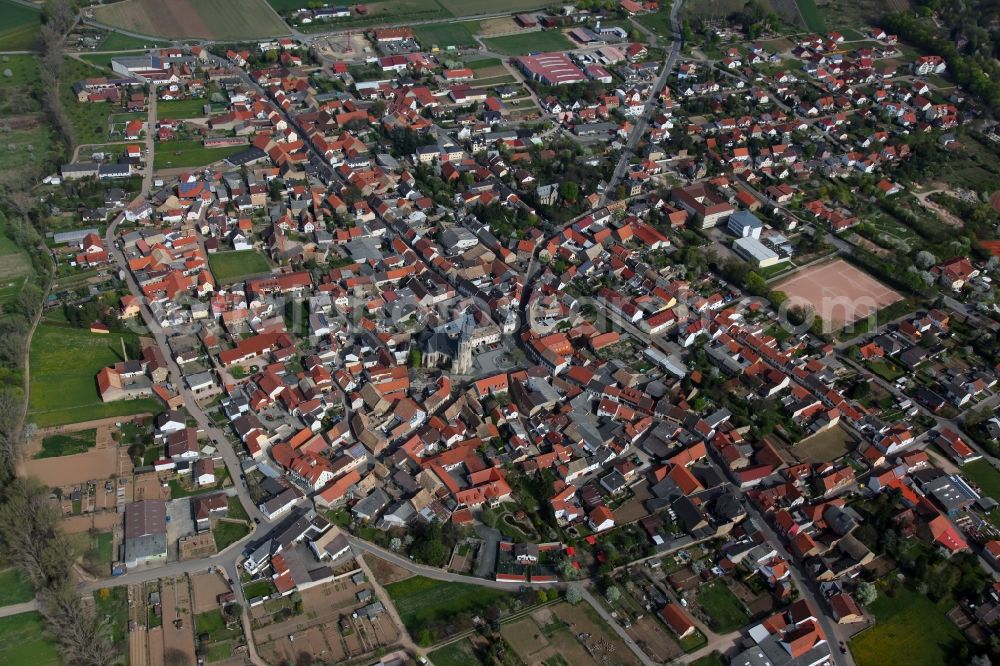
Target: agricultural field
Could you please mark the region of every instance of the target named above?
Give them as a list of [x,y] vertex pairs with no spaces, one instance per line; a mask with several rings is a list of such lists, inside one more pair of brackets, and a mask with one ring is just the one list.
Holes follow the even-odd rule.
[[572,44],[564,34],[556,30],[535,32],[484,39],[483,42],[489,50],[509,55],[525,55],[529,53],[538,51],[542,52],[561,51],[573,48]]
[[159,402],[153,399],[130,400],[102,403],[97,392],[96,373],[102,368],[122,360],[120,338],[125,338],[127,344],[136,342],[133,333],[92,334],[87,330],[61,326],[43,321],[38,327],[31,343],[30,364],[29,421],[40,427],[60,425],[86,420],[144,412],[159,413],[162,409]]
[[34,596],[34,590],[29,580],[18,570],[13,568],[0,572],[0,607],[16,604],[24,603],[31,600]]
[[42,439],[41,450],[36,454],[35,458],[48,458],[83,453],[96,445],[96,429],[88,429],[79,431],[60,433],[47,436]]
[[254,39],[288,34],[288,28],[263,0],[218,0],[208,3],[191,0],[176,0],[166,3],[155,0],[125,0],[121,2],[95,7],[95,19],[107,25],[125,30],[155,37],[181,38],[195,38],[227,40]]
[[55,646],[47,636],[41,615],[37,611],[0,618],[0,663],[12,664],[30,664],[34,666],[58,666],[61,660]]
[[947,601],[936,604],[926,596],[899,586],[891,597],[884,593],[868,608],[876,616],[876,624],[853,639],[850,644],[851,652],[858,666],[875,666],[904,661],[910,666],[934,666],[948,662],[950,655],[954,654],[954,648],[964,640],[960,631],[945,615],[951,603]]
[[476,21],[428,24],[413,26],[414,33],[420,44],[426,48],[434,46],[445,49],[451,46],[459,48],[478,46],[473,36],[478,33],[480,28],[480,23]]
[[469,16],[492,13],[517,12],[547,7],[553,3],[542,0],[498,0],[494,1],[484,0],[438,0],[440,4],[454,16]]
[[37,41],[41,25],[41,15],[39,10],[9,0],[0,0],[0,50],[5,51],[31,50]]
[[223,160],[232,155],[245,150],[245,146],[214,148],[206,148],[201,140],[177,140],[157,144],[154,155],[154,169],[202,167]]
[[229,283],[245,277],[270,272],[270,265],[267,259],[256,250],[243,250],[239,251],[222,252],[209,255],[209,261],[210,267],[216,279],[223,283]]
[[461,612],[475,612],[486,607],[496,600],[505,596],[504,592],[468,584],[437,581],[420,576],[415,576],[386,586],[386,590],[390,596],[408,630],[416,636],[425,625]]

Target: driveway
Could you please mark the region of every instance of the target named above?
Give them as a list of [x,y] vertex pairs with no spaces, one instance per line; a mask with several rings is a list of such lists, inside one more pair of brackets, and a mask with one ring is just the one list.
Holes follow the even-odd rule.
[[491,577],[495,570],[498,545],[502,536],[500,532],[481,523],[476,523],[474,527],[477,534],[483,541],[478,556],[475,569],[475,575],[479,577]]

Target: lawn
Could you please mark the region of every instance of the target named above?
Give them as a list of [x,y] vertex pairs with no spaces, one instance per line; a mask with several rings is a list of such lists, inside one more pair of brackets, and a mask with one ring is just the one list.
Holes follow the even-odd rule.
[[61,663],[56,647],[47,637],[42,617],[37,611],[0,618],[0,663],[14,664],[30,664],[34,666],[55,666]]
[[876,359],[868,362],[869,369],[875,374],[889,382],[893,382],[897,379],[905,374],[900,368],[890,361],[882,359]]
[[749,618],[741,602],[723,582],[717,582],[710,585],[701,587],[697,595],[697,601],[710,618],[710,624],[713,631],[722,634],[737,630],[748,622]]
[[249,520],[249,517],[238,497],[231,497],[228,501],[228,517],[237,520]]
[[209,254],[210,267],[217,280],[223,283],[230,283],[249,276],[270,273],[270,265],[267,259],[255,250],[243,250]]
[[212,531],[215,538],[216,546],[217,550],[221,551],[230,545],[240,540],[250,532],[250,527],[244,523],[224,521],[218,521]]
[[0,50],[6,51],[30,50],[35,46],[41,27],[40,11],[27,6],[7,0],[0,0]]
[[39,458],[47,458],[84,453],[96,444],[96,429],[88,429],[80,431],[55,434],[43,438],[41,451],[34,457]]
[[259,597],[264,597],[268,596],[276,591],[276,589],[272,582],[268,579],[256,581],[244,585],[244,593],[247,599],[250,600]]
[[419,43],[426,48],[434,46],[444,49],[450,46],[459,47],[473,47],[478,45],[473,36],[480,30],[480,23],[476,20],[466,22],[444,23],[416,25],[412,28]]
[[977,485],[984,495],[1000,501],[1000,471],[997,471],[986,459],[981,459],[967,464],[962,467],[962,472],[966,477]]
[[37,329],[31,343],[30,362],[29,420],[39,428],[113,416],[129,415],[143,412],[158,413],[163,410],[161,404],[153,398],[102,403],[97,392],[96,373],[102,368],[122,360],[120,339],[125,338],[127,344],[136,340],[133,333],[92,334],[87,330],[55,325],[43,322]]
[[208,102],[208,98],[192,98],[190,99],[161,101],[157,103],[157,115],[159,119],[181,119],[202,118],[207,117],[204,111],[204,107]]
[[433,651],[428,655],[435,666],[463,666],[476,664],[480,664],[483,662],[475,655],[473,646],[467,638],[453,643]]
[[152,48],[165,45],[165,42],[156,41],[150,39],[138,38],[112,31],[108,33],[104,40],[98,45],[98,50],[103,51],[124,51],[132,49],[139,49]]
[[706,636],[700,631],[696,630],[695,632],[682,639],[678,639],[678,644],[685,653],[690,653],[698,650],[707,645],[708,641]]
[[952,603],[946,602],[936,604],[925,596],[900,586],[892,597],[882,594],[869,608],[876,617],[876,624],[852,640],[850,644],[851,652],[858,666],[879,666],[886,664],[906,662],[907,666],[934,666],[947,663],[956,652],[955,647],[964,640],[958,628],[944,615]]
[[573,48],[571,42],[560,32],[556,30],[533,32],[483,39],[483,42],[489,50],[510,55],[523,55],[536,52],[543,52],[562,51]]
[[179,140],[175,141],[156,143],[154,157],[154,169],[201,167],[227,158],[246,149],[245,146],[222,148],[206,148],[201,140]]
[[414,576],[386,586],[388,592],[408,630],[413,634],[419,633],[419,629],[427,624],[450,617],[460,612],[476,612],[488,606],[495,600],[504,596],[504,592],[473,585],[438,581],[420,576]]
[[0,574],[0,606],[5,606],[27,602],[34,598],[34,590],[29,580],[16,569],[8,569]]

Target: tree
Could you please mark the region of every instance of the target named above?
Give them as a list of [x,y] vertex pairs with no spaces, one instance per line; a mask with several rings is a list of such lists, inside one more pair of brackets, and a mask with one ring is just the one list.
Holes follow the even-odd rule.
[[575,605],[582,601],[582,594],[578,588],[574,586],[571,586],[567,588],[565,595],[566,601],[571,604]]
[[620,600],[621,596],[621,590],[616,586],[611,586],[606,589],[605,596],[609,602],[614,603]]
[[869,582],[862,582],[858,587],[855,593],[858,602],[864,606],[868,606],[877,599],[878,593],[875,585]]
[[563,181],[559,187],[559,194],[566,200],[571,203],[575,203],[579,195],[579,187],[577,183],[572,181]]

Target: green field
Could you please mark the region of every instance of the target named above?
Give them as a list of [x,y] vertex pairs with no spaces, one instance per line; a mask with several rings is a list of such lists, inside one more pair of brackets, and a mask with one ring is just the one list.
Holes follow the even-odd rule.
[[109,32],[105,38],[97,48],[101,51],[123,51],[133,49],[140,49],[153,48],[165,45],[165,42],[160,42],[149,39],[138,38],[116,32]]
[[27,602],[34,598],[34,590],[29,580],[16,569],[8,569],[0,573],[0,606],[5,606]]
[[206,117],[204,110],[204,106],[208,103],[208,99],[204,98],[194,98],[190,99],[165,101],[157,102],[157,108],[156,108],[158,119],[180,119],[201,118]]
[[0,663],[15,665],[29,664],[33,666],[56,666],[62,662],[55,646],[46,635],[43,619],[38,612],[30,612],[6,617],[0,618]]
[[155,145],[154,160],[154,169],[201,167],[224,159],[247,148],[243,146],[224,148],[205,148],[201,140],[179,140],[159,143]]
[[827,29],[824,19],[817,6],[815,0],[796,0],[796,3],[808,29],[821,34],[825,34]]
[[428,655],[435,666],[463,666],[481,664],[482,662],[474,653],[473,644],[467,639],[457,641],[433,651]]
[[36,45],[41,25],[40,12],[24,5],[6,0],[0,0],[0,50],[5,51],[30,50]]
[[4,119],[0,133],[0,171],[27,171],[26,167],[40,166],[56,158],[53,151],[56,147],[47,119],[40,113],[41,107],[36,97],[38,80],[37,60],[33,56],[23,55],[2,56],[0,71],[10,70],[11,76],[0,76],[0,118]]
[[962,467],[962,473],[979,487],[983,494],[1000,502],[1000,471],[996,470],[986,459],[981,459],[967,464]]
[[255,250],[244,250],[238,251],[222,252],[208,255],[210,267],[217,280],[226,283],[233,282],[245,277],[250,276],[269,273],[271,268],[268,259]]
[[221,551],[233,543],[237,542],[250,532],[249,526],[244,523],[239,523],[224,521],[219,521],[212,531],[215,539],[217,550]]
[[98,75],[97,70],[75,59],[64,58],[63,71],[60,83],[63,106],[74,128],[74,145],[103,143],[108,141],[108,116],[115,107],[110,103],[79,103],[72,89],[72,85],[78,80]]
[[505,596],[504,592],[473,585],[438,581],[420,576],[415,576],[386,586],[387,591],[408,630],[415,636],[423,626],[441,619],[446,619],[460,612],[476,612],[487,607],[494,601]]
[[467,61],[465,66],[475,71],[486,69],[502,65],[502,61],[498,58],[485,58],[483,59]]
[[42,450],[34,457],[41,458],[57,457],[85,452],[96,444],[96,429],[88,429],[81,431],[57,434],[44,437],[42,441]]
[[946,602],[936,604],[925,596],[905,588],[898,588],[893,597],[881,593],[878,598],[868,609],[876,616],[876,624],[852,640],[850,644],[851,652],[858,666],[879,666],[886,664],[906,662],[907,666],[935,666],[949,662],[949,657],[956,653],[955,647],[963,641],[963,635],[945,614],[952,603]]
[[698,603],[709,616],[712,630],[718,633],[722,634],[737,630],[749,622],[749,618],[741,602],[723,582],[718,582],[699,588],[697,599]]
[[32,272],[31,264],[27,255],[6,235],[0,234],[0,316],[11,305],[15,303]]
[[489,50],[509,55],[525,55],[532,52],[544,52],[561,51],[573,48],[572,43],[560,32],[556,30],[533,32],[483,39],[483,42]]
[[661,37],[670,37],[672,33],[669,18],[669,8],[663,11],[638,15],[633,19],[641,25]]
[[97,392],[96,373],[102,368],[122,360],[120,338],[134,341],[136,336],[132,333],[92,334],[88,330],[66,327],[43,322],[38,327],[32,340],[30,354],[29,421],[40,427],[59,425],[113,416],[128,415],[144,412],[159,413],[163,408],[156,399],[127,400],[107,403],[102,403]]
[[473,36],[480,30],[480,23],[476,20],[467,22],[445,23],[415,25],[413,29],[417,39],[423,47],[428,48],[435,46],[445,50],[448,46],[460,47],[474,47],[478,45]]

